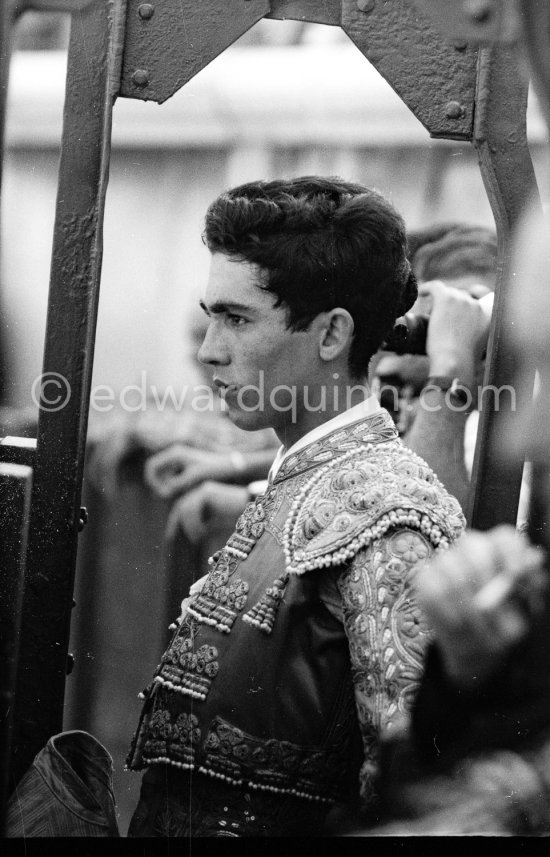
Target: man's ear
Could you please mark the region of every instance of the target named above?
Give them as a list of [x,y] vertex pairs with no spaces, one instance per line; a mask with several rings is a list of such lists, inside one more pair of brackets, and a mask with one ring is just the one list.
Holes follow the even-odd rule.
[[354,330],[354,322],[352,317],[346,309],[337,307],[323,314],[324,315],[319,346],[319,352],[320,356],[323,361],[333,361],[339,357],[351,347]]

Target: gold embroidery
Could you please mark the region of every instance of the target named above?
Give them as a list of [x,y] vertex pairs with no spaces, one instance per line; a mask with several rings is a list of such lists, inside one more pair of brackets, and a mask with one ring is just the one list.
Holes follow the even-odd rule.
[[417,531],[404,529],[377,540],[357,554],[349,569],[341,575],[338,584],[342,596],[345,628],[348,635],[356,701],[365,752],[365,764],[362,771],[363,798],[368,801],[377,764],[376,748],[381,735],[388,730],[403,727],[407,720],[422,671],[422,659],[429,636],[427,626],[414,598],[413,579],[417,569],[435,550],[426,537]]

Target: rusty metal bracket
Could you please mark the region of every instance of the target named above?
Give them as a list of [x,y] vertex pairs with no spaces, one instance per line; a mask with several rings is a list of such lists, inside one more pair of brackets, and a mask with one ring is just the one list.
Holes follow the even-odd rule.
[[230,4],[223,0],[167,0],[145,3],[140,0],[128,0],[125,43],[120,92],[120,96],[163,103],[165,101],[270,11],[269,0],[235,0]]
[[452,42],[438,33],[425,14],[415,9],[408,0],[394,0],[390,3],[379,0],[342,0],[342,28],[367,58],[377,69],[434,138],[471,140],[473,133],[477,51],[462,40]]

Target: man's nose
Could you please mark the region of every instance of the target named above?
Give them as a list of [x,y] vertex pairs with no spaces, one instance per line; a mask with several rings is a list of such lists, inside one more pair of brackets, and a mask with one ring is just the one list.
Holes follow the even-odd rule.
[[471,297],[479,300],[480,299],[488,294],[493,293],[493,290],[484,284],[480,283],[469,286],[467,290]]
[[206,330],[202,344],[200,347],[197,355],[199,362],[210,365],[227,364],[228,358],[218,326],[215,322],[211,322]]

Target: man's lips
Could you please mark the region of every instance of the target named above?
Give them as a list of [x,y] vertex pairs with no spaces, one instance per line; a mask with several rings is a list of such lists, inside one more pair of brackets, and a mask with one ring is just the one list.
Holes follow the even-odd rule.
[[214,378],[213,381],[214,386],[218,389],[219,393],[225,395],[232,394],[236,394],[238,390],[237,385],[227,383],[218,378]]

